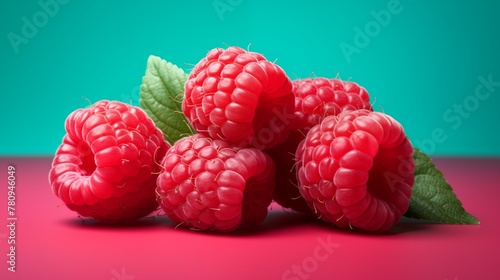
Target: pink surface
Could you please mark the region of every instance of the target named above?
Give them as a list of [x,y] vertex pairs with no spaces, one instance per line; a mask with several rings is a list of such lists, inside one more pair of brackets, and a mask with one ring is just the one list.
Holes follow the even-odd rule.
[[[73,212],[67,209],[51,191],[47,179],[51,158],[0,158],[0,218],[4,226],[0,227],[0,252],[1,256],[0,279],[100,279],[111,280],[180,279],[444,279],[453,280],[476,279],[500,279],[500,224],[498,219],[500,190],[500,159],[435,159],[436,165],[442,170],[466,209],[481,221],[481,225],[458,225],[426,224],[404,219],[385,235],[370,235],[338,230],[296,214],[290,214],[274,204],[267,219],[256,231],[244,233],[224,234],[205,233],[182,229],[175,229],[173,224],[163,216],[145,218],[134,224],[118,227],[105,226],[88,220],[83,221]],[[14,165],[16,169],[16,273],[8,272],[9,235],[7,215],[7,165]]]

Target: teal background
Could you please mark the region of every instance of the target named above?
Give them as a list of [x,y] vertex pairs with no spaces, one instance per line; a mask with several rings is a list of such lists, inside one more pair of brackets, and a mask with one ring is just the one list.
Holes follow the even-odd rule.
[[[71,111],[102,99],[114,99],[138,105],[139,88],[149,54],[157,55],[189,71],[211,48],[235,45],[261,53],[281,66],[292,79],[312,76],[338,77],[358,82],[369,91],[376,110],[383,111],[401,122],[413,143],[431,155],[464,156],[500,156],[500,129],[498,113],[500,98],[500,85],[483,90],[481,100],[474,96],[480,76],[500,83],[500,1],[399,1],[399,12],[381,24],[376,22],[373,14],[387,9],[392,1],[252,1],[248,0],[192,1],[68,1],[64,4],[50,0],[35,1],[2,1],[0,5],[0,125],[0,156],[53,155],[64,134],[64,120]],[[21,37],[26,20],[39,23],[36,32],[28,33],[26,42],[14,47],[9,38],[14,33]],[[369,41],[356,44],[357,30],[367,29]],[[347,44],[357,48],[357,52],[347,57],[340,47]],[[52,3],[51,15],[43,9],[43,3]],[[465,108],[462,114],[455,112],[457,104]]]

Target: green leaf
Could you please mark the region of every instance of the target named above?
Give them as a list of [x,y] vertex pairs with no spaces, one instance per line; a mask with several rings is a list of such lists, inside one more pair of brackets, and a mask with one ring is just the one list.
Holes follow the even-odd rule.
[[182,100],[184,93],[184,85],[188,78],[188,74],[173,64],[164,60],[159,57],[151,55],[148,59],[146,72],[142,80],[142,84],[140,88],[140,105],[152,119],[157,126],[163,131],[165,140],[172,144],[179,139],[187,135],[192,135],[192,130],[182,112]]
[[435,222],[451,224],[479,224],[479,221],[465,210],[449,184],[445,179],[443,175],[432,162],[430,157],[418,149],[414,147],[415,172],[414,170],[415,179],[409,208],[404,216],[412,218],[421,219]]

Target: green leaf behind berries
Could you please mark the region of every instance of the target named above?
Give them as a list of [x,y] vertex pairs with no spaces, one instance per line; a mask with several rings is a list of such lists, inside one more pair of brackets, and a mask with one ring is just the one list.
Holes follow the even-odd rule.
[[430,157],[418,149],[414,147],[415,172],[414,170],[415,179],[409,208],[404,216],[412,218],[421,219],[435,222],[451,224],[479,224],[479,221],[465,210],[449,184],[445,179],[443,175],[432,162]]
[[172,144],[179,139],[187,135],[193,134],[185,116],[182,112],[182,100],[184,93],[184,85],[188,78],[188,74],[175,65],[156,56],[151,55],[148,59],[146,71],[140,88],[140,105],[152,119],[157,126],[162,130],[165,140]]

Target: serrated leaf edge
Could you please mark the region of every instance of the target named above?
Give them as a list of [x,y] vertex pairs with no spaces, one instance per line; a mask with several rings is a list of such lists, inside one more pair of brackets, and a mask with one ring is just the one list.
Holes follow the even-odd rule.
[[[479,220],[465,210],[462,203],[458,198],[454,192],[451,186],[445,178],[443,173],[435,166],[430,157],[418,149],[419,148],[414,147],[414,157],[418,153],[424,156],[424,163],[428,162],[431,164],[430,169],[434,169],[434,174],[438,174],[444,182],[444,191],[450,191],[455,197],[457,202],[458,202],[457,206],[459,207],[461,213],[457,213],[462,217],[459,220],[462,221],[451,222],[444,219],[434,218],[433,219],[432,215],[424,217],[416,215],[410,212],[415,203],[420,203],[413,198],[413,193],[410,199],[410,206],[404,216],[409,218],[428,221],[433,222],[449,224],[480,224]],[[416,172],[421,170],[415,168],[415,177],[424,175],[433,176],[431,174]],[[446,216],[452,218],[449,220],[458,220],[451,216],[446,212]],[[414,162],[417,162],[416,158]],[[421,203],[416,205],[422,205]],[[464,222],[469,221],[471,222]]]
[[[175,138],[180,138],[183,134],[192,133],[192,127],[188,124],[187,119],[181,111],[182,107],[163,103],[147,81],[148,74],[153,76],[160,81],[166,91],[170,93],[168,82],[175,82],[179,88],[183,88],[188,76],[183,70],[174,64],[154,55],[150,55],[148,58],[146,72],[142,80],[140,92],[140,105],[146,112],[150,112],[151,117],[156,124],[161,123],[160,127],[167,127],[176,134]],[[163,117],[161,113],[156,110],[150,103],[155,103],[162,107],[167,108],[172,112],[180,114],[182,125],[171,125],[176,122],[169,122],[168,120],[174,117]],[[166,76],[171,80],[165,80],[165,76],[161,75],[162,70],[171,71],[182,71],[186,78],[183,82],[175,76]],[[163,131],[165,139],[172,144],[176,140]],[[182,101],[169,96],[170,99],[175,103],[181,104]],[[176,96],[183,96],[183,91],[174,94]],[[149,92],[148,97],[147,99],[144,92]],[[146,102],[145,99],[152,100]]]

